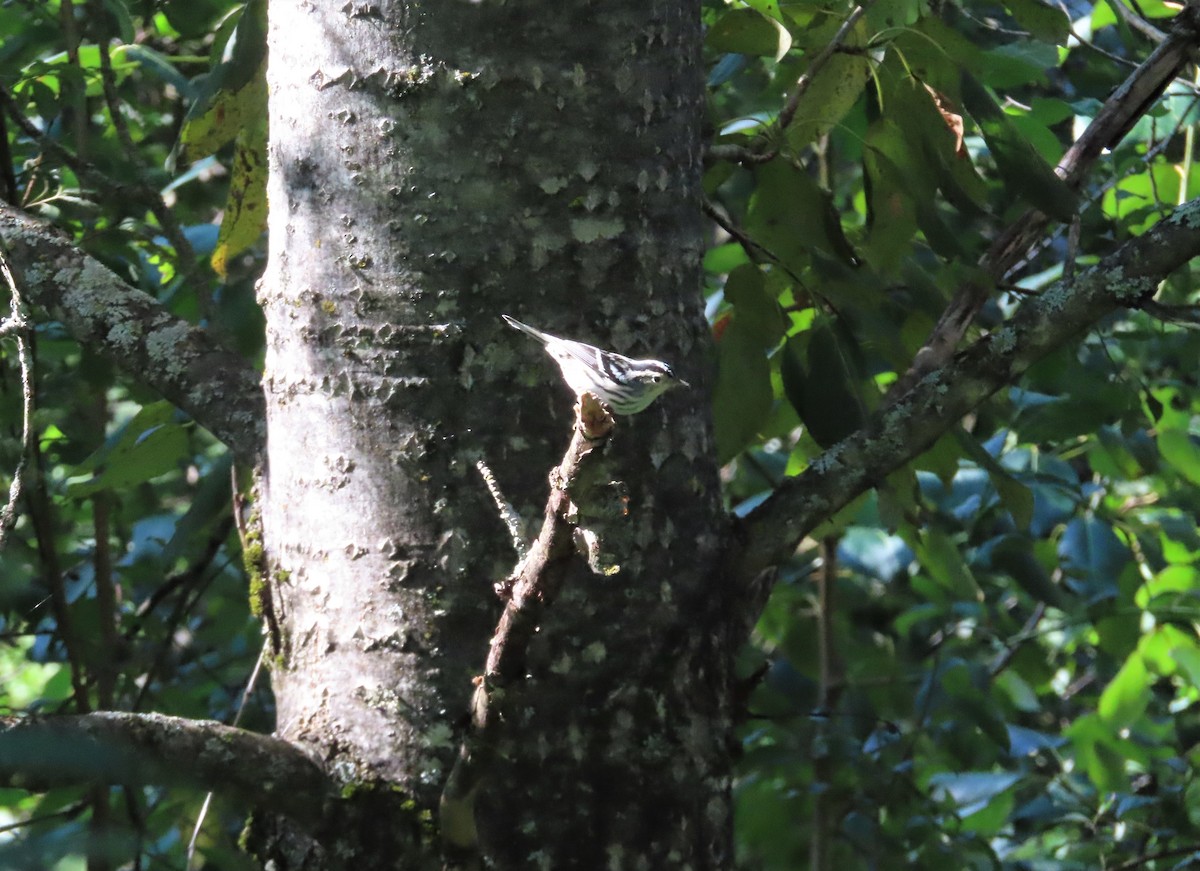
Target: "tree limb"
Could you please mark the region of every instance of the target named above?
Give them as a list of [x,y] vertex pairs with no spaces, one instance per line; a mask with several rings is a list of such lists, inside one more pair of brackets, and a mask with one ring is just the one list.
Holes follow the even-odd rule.
[[928,374],[893,404],[874,415],[866,427],[821,454],[802,474],[784,481],[773,494],[746,518],[740,532],[741,547],[730,557],[729,574],[741,595],[743,630],[750,631],[774,584],[775,568],[814,527],[933,444],[949,427],[999,389],[1013,382],[1033,364],[1120,307],[1137,307],[1153,295],[1160,280],[1200,252],[1200,198],[1184,204],[1143,234],[1079,275],[1073,283],[1060,282],[1023,303],[1009,322],[960,353],[951,363]]
[[101,712],[73,716],[0,718],[0,783],[7,787],[37,791],[89,783],[137,785],[188,785],[237,797],[249,804],[313,825],[321,821],[336,794],[323,770],[297,746],[273,737],[229,727],[219,723],[153,714]]
[[153,388],[189,414],[247,463],[255,462],[265,438],[265,408],[257,371],[242,357],[218,346],[203,330],[167,312],[153,297],[132,287],[61,235],[13,208],[0,204],[0,243],[8,250],[8,259],[27,302],[43,307],[64,324],[75,338],[119,366],[126,374]]

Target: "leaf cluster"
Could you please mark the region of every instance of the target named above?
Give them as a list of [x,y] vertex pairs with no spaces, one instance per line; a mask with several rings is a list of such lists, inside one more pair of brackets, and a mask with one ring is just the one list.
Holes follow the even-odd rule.
[[[1195,813],[1198,674],[1197,485],[1200,481],[1200,407],[1193,370],[1199,334],[1136,311],[1109,318],[1097,332],[1047,358],[910,463],[816,530],[786,566],[740,666],[748,690],[737,795],[739,850],[746,867],[1081,868],[1170,866],[1200,847]],[[1024,298],[1068,287],[1072,275],[1200,191],[1191,163],[1197,91],[1177,79],[1080,184],[1068,184],[1053,167],[1153,44],[1107,5],[1062,7],[1034,2],[927,4],[902,0],[854,6],[750,0],[705,5],[712,139],[704,184],[715,231],[705,262],[718,353],[714,421],[732,510],[742,515],[883,409],[960,288],[983,287],[987,297],[965,341],[1000,327]],[[1013,266],[994,271],[996,237],[1034,211],[1051,227]],[[1159,300],[1195,306],[1196,283],[1185,269],[1160,288]],[[1136,14],[1162,18],[1173,11],[1139,4]],[[837,35],[840,46],[822,66],[820,53]]]

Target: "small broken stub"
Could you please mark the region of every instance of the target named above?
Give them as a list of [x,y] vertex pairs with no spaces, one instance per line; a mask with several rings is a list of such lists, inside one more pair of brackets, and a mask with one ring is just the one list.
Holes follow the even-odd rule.
[[612,412],[593,394],[588,391],[580,395],[578,404],[576,406],[577,422],[584,437],[593,440],[605,438],[610,434],[615,424]]

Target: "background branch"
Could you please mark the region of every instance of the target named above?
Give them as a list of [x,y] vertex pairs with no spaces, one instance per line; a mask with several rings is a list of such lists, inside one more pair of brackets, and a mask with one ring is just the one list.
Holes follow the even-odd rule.
[[1059,282],[1040,296],[1025,301],[1008,324],[973,344],[949,364],[929,374],[890,407],[875,415],[866,427],[824,452],[802,474],[784,481],[769,498],[746,518],[742,531],[742,547],[733,555],[730,572],[738,589],[744,591],[743,629],[749,632],[773,587],[776,567],[812,529],[909,460],[919,455],[955,422],[1002,387],[1015,381],[1028,367],[1119,307],[1138,307],[1151,296],[1165,276],[1200,253],[1200,201],[1188,201],[1141,236],[1130,241],[1083,273],[1073,283]]
[[20,371],[22,399],[21,451],[13,473],[6,502],[0,510],[0,549],[4,548],[7,536],[15,524],[17,507],[22,494],[23,478],[30,453],[33,436],[32,424],[33,408],[33,365],[29,339],[31,327],[24,315],[21,295],[3,252],[0,250],[0,270],[10,294],[10,316],[0,324],[0,335],[13,335],[17,348],[17,361]]
[[203,330],[167,312],[153,297],[128,285],[96,260],[82,252],[52,230],[12,208],[0,204],[0,242],[8,249],[8,260],[27,302],[43,307],[62,322],[75,338],[114,362],[126,374],[151,387],[186,412],[242,459],[253,464],[264,442],[265,409],[257,371],[242,357],[218,346]]
[[251,806],[266,808],[314,825],[322,820],[327,804],[337,796],[323,770],[296,746],[285,741],[213,722],[152,714],[103,712],[50,718],[0,718],[0,784],[35,791],[88,783],[140,785],[188,785],[237,797]]
[[[1114,91],[1085,131],[1066,153],[1055,170],[1072,189],[1077,189],[1104,149],[1114,147],[1147,111],[1154,106],[1167,86],[1191,59],[1200,41],[1200,6],[1190,5],[1174,19],[1168,38]],[[902,395],[924,374],[946,363],[954,352],[976,314],[990,296],[991,282],[975,279],[960,287],[923,346],[915,356],[912,367],[897,381],[890,393],[894,397]],[[1003,232],[983,257],[980,266],[993,282],[999,282],[1025,254],[1043,232],[1050,219],[1039,210],[1029,210]]]

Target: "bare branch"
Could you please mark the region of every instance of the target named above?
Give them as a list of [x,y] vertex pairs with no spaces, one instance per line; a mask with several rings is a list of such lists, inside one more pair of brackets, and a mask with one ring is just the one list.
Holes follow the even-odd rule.
[[1059,282],[1039,296],[1027,299],[1008,323],[959,354],[953,362],[928,374],[889,407],[876,414],[865,428],[844,440],[814,460],[805,472],[780,484],[773,495],[747,517],[741,530],[741,547],[732,557],[729,573],[744,597],[743,627],[747,632],[763,606],[774,582],[774,568],[817,525],[906,462],[922,453],[947,429],[1000,388],[1015,381],[1031,365],[1120,307],[1140,307],[1168,274],[1200,253],[1200,198],[1184,204],[1145,233],[1080,274],[1073,283]]
[[570,445],[561,463],[550,473],[551,492],[547,502],[541,533],[514,573],[508,600],[492,639],[484,675],[478,679],[472,701],[470,729],[443,792],[440,811],[442,836],[450,868],[478,868],[478,847],[474,816],[475,797],[494,757],[497,733],[513,703],[513,692],[524,672],[526,652],[546,606],[558,595],[575,552],[575,533],[579,526],[574,500],[585,498],[591,471],[595,468],[614,421],[594,397],[585,393],[580,399],[579,414]]
[[1177,305],[1165,304],[1152,300],[1145,300],[1138,307],[1154,318],[1189,329],[1200,329],[1200,305]]
[[155,389],[219,438],[240,458],[253,464],[264,442],[265,410],[257,372],[241,357],[218,346],[204,331],[167,312],[154,298],[128,285],[96,260],[80,251],[61,235],[12,208],[0,204],[0,241],[9,251],[8,258],[28,302],[41,306],[60,320],[76,339],[114,362],[130,376]]
[[508,531],[511,541],[519,559],[523,560],[527,556],[528,548],[521,518],[512,505],[505,498],[493,473],[484,460],[480,459],[476,461],[476,467],[482,477],[495,505],[498,515]]
[[0,784],[35,791],[82,784],[179,785],[207,788],[304,823],[319,824],[336,794],[324,771],[298,747],[280,739],[216,723],[154,714],[103,712],[75,716],[0,718]]

